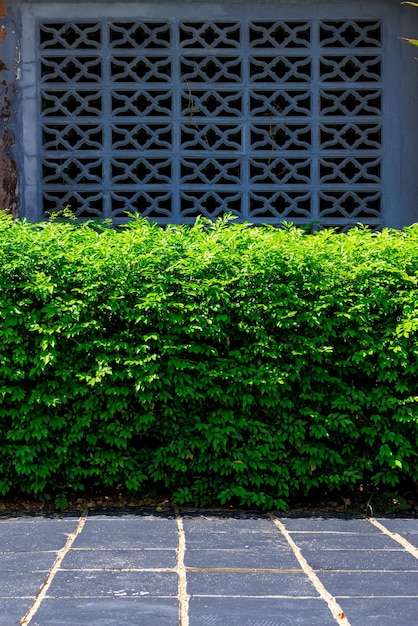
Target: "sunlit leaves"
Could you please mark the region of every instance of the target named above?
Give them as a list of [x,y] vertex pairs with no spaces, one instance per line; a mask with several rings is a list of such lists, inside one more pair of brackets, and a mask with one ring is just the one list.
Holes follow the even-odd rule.
[[99,224],[47,223],[36,226],[1,218],[0,225],[0,433],[2,444],[0,464],[0,494],[15,489],[29,494],[54,493],[62,507],[70,490],[121,486],[140,495],[158,489],[172,494],[178,504],[229,504],[284,510],[292,499],[318,488],[339,493],[365,481],[393,486],[402,478],[418,476],[416,449],[418,441],[418,227],[374,233],[360,226],[343,235],[323,231],[311,236],[290,225],[280,229],[201,220],[194,226],[158,227],[138,219],[118,231]]

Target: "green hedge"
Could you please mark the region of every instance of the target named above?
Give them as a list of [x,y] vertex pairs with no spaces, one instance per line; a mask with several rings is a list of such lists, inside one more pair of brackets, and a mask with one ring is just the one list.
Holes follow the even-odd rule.
[[362,484],[395,486],[406,479],[418,480],[418,224],[401,231],[374,233],[360,226],[343,235],[324,231],[311,235],[298,228],[252,227],[220,221],[213,224],[200,220],[192,227],[159,227],[138,219],[119,231],[93,222],[81,225],[53,222],[40,225],[18,222],[3,216],[0,225],[0,493],[43,494],[120,486],[140,496],[152,490],[172,494],[176,502],[200,506],[229,503],[284,510],[290,501],[318,489],[346,493]]

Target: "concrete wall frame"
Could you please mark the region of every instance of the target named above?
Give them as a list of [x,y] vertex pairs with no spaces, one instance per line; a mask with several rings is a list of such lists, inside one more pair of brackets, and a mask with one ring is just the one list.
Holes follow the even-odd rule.
[[13,35],[0,42],[0,73],[3,58],[14,59],[18,70],[7,74],[6,84],[12,95],[12,111],[7,123],[13,146],[0,157],[0,188],[3,157],[11,159],[19,182],[19,214],[36,222],[69,204],[79,219],[110,218],[116,223],[126,221],[129,212],[136,211],[158,222],[192,222],[199,213],[214,219],[228,210],[253,223],[316,223],[343,229],[360,221],[374,228],[399,227],[418,221],[418,125],[415,120],[418,103],[418,66],[413,49],[399,37],[418,37],[418,9],[401,5],[397,0],[318,0],[283,0],[204,2],[197,0],[135,2],[16,0],[4,4],[0,25]]

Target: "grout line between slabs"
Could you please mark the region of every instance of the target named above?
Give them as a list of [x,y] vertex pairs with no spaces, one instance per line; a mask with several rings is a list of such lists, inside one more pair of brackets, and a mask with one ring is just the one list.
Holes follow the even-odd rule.
[[303,574],[300,569],[291,569],[265,568],[256,568],[234,567],[200,567],[188,566],[185,568],[187,572],[220,573],[250,573],[259,574],[263,573],[280,574]]
[[176,567],[170,568],[137,568],[133,567],[129,568],[117,567],[107,567],[93,567],[61,568],[61,571],[72,573],[83,572],[124,573],[173,573],[177,572]]
[[303,556],[300,549],[294,541],[284,525],[273,513],[269,513],[268,515],[275,525],[281,532],[286,539],[301,567],[303,571],[307,576],[323,600],[327,603],[328,607],[334,618],[341,626],[350,626],[350,623],[346,617],[341,607],[333,596],[328,591],[317,576],[312,568]]
[[83,528],[88,514],[87,510],[84,511],[79,520],[77,527],[73,533],[69,534],[65,546],[59,551],[56,559],[36,597],[35,600],[23,618],[20,623],[23,626],[29,624],[39,608],[56,574],[59,569],[64,558],[70,549],[76,537],[79,535]]
[[316,596],[307,596],[283,595],[264,594],[266,595],[238,594],[212,594],[194,593],[193,596],[195,598],[227,598],[234,599],[238,598],[243,599],[273,599],[305,601],[322,601],[322,598]]
[[373,518],[367,518],[367,521],[380,530],[385,534],[398,543],[409,553],[417,559],[418,559],[418,548],[414,546],[403,537],[397,533],[393,532],[388,529],[382,524]]
[[189,601],[189,597],[187,591],[187,583],[186,568],[184,562],[184,557],[186,548],[183,521],[177,509],[175,511],[178,530],[178,544],[177,563],[178,585],[179,609],[179,614],[180,626],[189,626],[189,617],[188,613]]
[[[155,548],[145,547],[141,548],[131,547],[124,547],[120,548],[110,547],[100,547],[94,548],[94,552],[127,552],[131,553],[156,552],[177,552],[177,546],[173,546],[169,548]],[[81,547],[77,548],[72,548],[72,552],[77,553],[85,552],[89,552],[93,549],[90,547]]]
[[[405,551],[399,547],[387,548],[388,547],[378,548],[355,548],[347,547],[343,548],[327,547],[320,547],[321,552],[348,552],[352,553],[359,552],[366,552],[370,553],[377,552],[375,553],[387,552],[391,553],[396,552],[396,553]],[[313,549],[308,547],[307,547],[307,549]],[[312,548],[315,550],[317,548]]]
[[368,599],[366,600],[387,599],[418,599],[418,595],[396,595],[388,594],[380,595],[375,594],[371,595],[341,595],[335,596],[339,599],[358,599],[363,600]]
[[145,596],[140,594],[136,595],[124,595],[116,593],[109,595],[104,596],[103,594],[97,595],[90,594],[86,595],[72,593],[71,595],[47,596],[48,599],[60,600],[81,600],[79,599],[90,600],[95,599],[103,601],[103,600],[116,599],[116,600],[120,598],[127,599],[132,599],[136,600],[139,598],[144,598],[163,599],[171,599],[169,600],[177,599],[177,596],[169,595],[164,595],[164,594],[156,596],[148,595]]

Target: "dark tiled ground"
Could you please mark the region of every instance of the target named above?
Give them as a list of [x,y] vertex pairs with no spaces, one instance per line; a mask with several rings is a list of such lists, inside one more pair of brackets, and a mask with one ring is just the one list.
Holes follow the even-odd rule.
[[0,520],[0,626],[19,626],[25,615],[32,626],[137,626],[325,626],[338,623],[348,626],[413,626],[418,623],[418,519],[378,519],[376,524],[359,518],[275,517],[245,513],[226,513],[182,512],[177,520],[173,511],[165,515],[121,514],[80,517],[20,518]]

